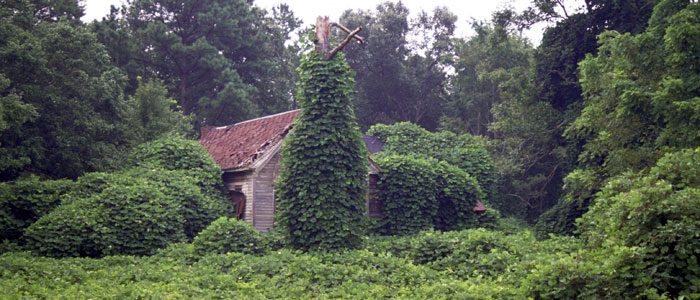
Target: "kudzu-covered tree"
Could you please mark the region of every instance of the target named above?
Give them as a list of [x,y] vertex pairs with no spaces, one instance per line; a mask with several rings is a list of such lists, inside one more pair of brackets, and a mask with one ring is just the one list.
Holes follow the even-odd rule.
[[301,110],[282,149],[281,169],[276,188],[278,224],[288,236],[291,247],[302,249],[322,249],[327,250],[357,247],[361,245],[364,230],[362,225],[365,211],[367,164],[367,152],[351,104],[351,96],[354,84],[353,74],[342,53],[337,53],[358,31],[353,32],[332,51],[327,39],[330,25],[327,19],[318,18],[316,35],[320,37],[316,50],[306,54],[301,59],[297,97]]

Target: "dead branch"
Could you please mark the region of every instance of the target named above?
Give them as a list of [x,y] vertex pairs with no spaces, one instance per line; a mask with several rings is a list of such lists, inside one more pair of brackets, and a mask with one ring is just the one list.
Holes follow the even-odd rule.
[[348,34],[344,40],[337,46],[328,53],[327,59],[329,59],[333,58],[336,53],[344,48],[356,35],[356,34],[360,32],[362,28],[358,26],[358,28]]
[[[341,30],[348,34],[352,34],[350,33],[353,32],[346,27],[341,24],[333,22],[330,25],[340,29]],[[360,35],[356,35],[352,37],[357,40],[359,44],[364,44],[366,43],[363,37],[359,36]]]

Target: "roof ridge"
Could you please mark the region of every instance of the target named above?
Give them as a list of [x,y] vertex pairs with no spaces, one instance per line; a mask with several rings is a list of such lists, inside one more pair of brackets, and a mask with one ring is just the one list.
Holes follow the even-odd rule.
[[248,120],[233,124],[224,126],[216,127],[213,128],[215,129],[222,129],[234,127],[238,125],[239,125],[255,121],[276,117],[287,114],[295,112],[300,111],[300,109],[294,109],[296,110],[291,110],[271,115],[264,116],[253,119]]

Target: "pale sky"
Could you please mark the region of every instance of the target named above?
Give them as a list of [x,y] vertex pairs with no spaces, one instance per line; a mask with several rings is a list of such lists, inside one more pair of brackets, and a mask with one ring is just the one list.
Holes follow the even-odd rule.
[[[434,0],[430,1],[422,0],[402,0],[404,4],[414,16],[421,10],[430,11],[439,6],[444,6],[458,16],[456,36],[464,37],[472,35],[470,23],[472,19],[481,20],[489,20],[493,12],[509,5],[519,11],[527,7],[530,2],[529,0]],[[333,20],[337,20],[346,9],[368,9],[373,10],[379,4],[386,1],[370,0],[331,1],[291,0],[256,0],[254,5],[270,10],[270,8],[280,3],[287,3],[296,16],[302,19],[305,24],[314,24],[317,16],[322,15],[327,15]],[[125,0],[84,0],[85,8],[85,14],[83,21],[99,20],[108,14],[110,5],[120,6]],[[535,45],[539,44],[544,24],[524,33]]]

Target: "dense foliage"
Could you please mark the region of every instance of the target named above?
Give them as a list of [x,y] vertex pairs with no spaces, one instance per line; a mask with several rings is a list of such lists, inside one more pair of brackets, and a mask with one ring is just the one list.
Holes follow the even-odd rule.
[[3,122],[12,126],[0,126],[0,168],[0,180],[12,180],[26,172],[41,174],[56,178],[67,177],[75,178],[84,172],[104,169],[116,166],[121,156],[133,143],[125,108],[132,104],[123,96],[124,77],[111,63],[104,47],[87,28],[74,26],[72,21],[62,18],[58,21],[42,20],[41,16],[34,14],[36,6],[28,1],[13,1],[12,5],[4,1],[0,12],[0,76]]
[[303,56],[299,71],[299,89],[297,97],[302,111],[295,120],[293,129],[285,140],[281,152],[281,165],[275,193],[278,225],[285,229],[292,247],[304,249],[332,249],[357,247],[362,243],[367,187],[367,152],[352,109],[350,96],[353,88],[353,74],[341,53],[327,61],[315,50]]
[[435,189],[434,193],[437,201],[437,213],[433,221],[436,229],[441,230],[452,230],[467,227],[488,226],[488,224],[481,224],[478,217],[473,210],[478,201],[484,200],[484,194],[476,180],[471,175],[460,169],[445,162],[438,162],[431,165],[435,172]]
[[10,183],[0,183],[0,241],[9,240],[16,240],[21,236],[24,229],[60,204],[62,196],[73,189],[74,182],[69,180],[41,180],[35,177]]
[[596,197],[590,211],[578,220],[579,227],[583,232],[585,240],[594,246],[606,248],[617,247],[630,247],[639,252],[637,268],[649,276],[653,287],[674,296],[696,294],[700,293],[700,289],[697,284],[700,279],[700,264],[697,259],[700,255],[700,147],[667,154],[644,176],[629,173],[616,177],[608,183]]
[[407,122],[401,122],[390,125],[378,124],[371,127],[367,133],[378,138],[384,142],[384,149],[381,155],[390,154],[409,155],[424,158],[430,158],[446,162],[463,170],[476,179],[487,196],[493,196],[497,176],[492,159],[480,139],[469,134],[458,135],[448,131],[431,132],[417,125]]
[[234,252],[250,254],[260,254],[264,253],[264,241],[260,233],[249,224],[243,221],[232,218],[222,217],[212,222],[208,227],[198,234],[192,243],[195,253],[202,256],[211,253],[223,254],[230,252]]
[[[591,196],[614,177],[629,171],[635,172],[644,170],[654,165],[663,154],[675,150],[700,146],[698,103],[700,92],[698,49],[687,46],[696,43],[700,34],[700,9],[697,3],[690,4],[686,1],[662,1],[655,8],[647,30],[637,35],[608,32],[600,36],[599,53],[595,56],[590,55],[580,63],[581,73],[580,79],[586,101],[581,113],[568,127],[565,133],[567,137],[583,147],[578,158],[580,169],[571,173],[567,178],[572,188],[565,187],[568,194],[559,207],[561,211],[585,212]],[[543,226],[555,232],[570,232],[572,217],[568,222],[549,223],[543,220]],[[563,215],[557,211],[552,215]]]
[[483,199],[483,193],[474,178],[460,169],[449,164],[432,159],[425,159],[399,155],[382,156],[378,161],[380,168],[380,176],[377,186],[379,191],[378,198],[383,208],[383,215],[376,225],[379,233],[386,234],[396,234],[401,235],[412,234],[428,229],[449,230],[468,227],[489,226],[490,221],[494,220],[481,219],[472,211],[477,202]]
[[[100,259],[55,259],[34,257],[26,253],[11,253],[0,256],[0,285],[3,298],[21,294],[27,296],[57,296],[74,297],[98,293],[107,296],[136,297],[140,295],[158,296],[219,297],[305,298],[310,297],[375,298],[379,297],[436,298],[462,297],[476,299],[532,298],[545,299],[578,298],[642,298],[665,299],[650,283],[649,276],[637,267],[641,252],[636,248],[619,247],[609,250],[580,250],[582,246],[578,239],[561,237],[538,242],[529,231],[511,228],[509,233],[481,229],[442,233],[430,231],[407,237],[373,238],[365,249],[331,253],[304,253],[281,250],[262,256],[237,253],[198,255],[192,245],[176,244],[150,257],[117,256]],[[501,225],[501,231],[509,228]]]
[[357,73],[357,92],[353,97],[360,125],[364,130],[377,123],[390,123],[406,121],[418,124],[429,129],[436,129],[448,95],[449,67],[454,55],[454,35],[458,18],[445,7],[437,7],[431,12],[420,11],[416,18],[409,18],[410,12],[402,2],[386,2],[377,5],[375,10],[346,10],[338,21],[350,28],[362,27],[362,35],[370,42],[362,47],[353,47],[346,50],[348,62]]
[[217,164],[201,145],[196,141],[174,136],[167,136],[154,141],[137,146],[128,156],[128,166],[146,168],[155,168],[176,171],[181,171],[196,179],[198,184],[203,188],[206,193],[214,197],[226,197],[223,193],[225,189],[221,180],[221,171]]
[[[412,14],[403,3],[381,3],[373,10],[347,10],[338,22],[352,28],[363,27],[364,47],[347,47],[335,60],[325,61],[310,54],[301,59],[300,77],[293,74],[303,50],[290,36],[301,24],[286,4],[267,11],[245,0],[132,0],[99,21],[82,23],[84,1],[0,0],[0,181],[0,298],[187,298],[640,299],[700,299],[700,222],[700,113],[700,4],[689,0],[583,0],[578,8],[563,0],[536,0],[523,12],[504,7],[488,21],[471,21],[474,36],[455,37],[456,17],[446,8]],[[168,136],[191,136],[199,126],[225,124],[295,108],[297,99],[303,110],[284,152],[279,222],[272,233],[259,234],[248,224],[233,219],[217,166],[196,142]],[[386,213],[383,218],[365,219],[365,154],[356,123],[385,142],[385,153],[371,154],[381,165],[379,186]],[[549,22],[540,43],[525,39],[522,31],[540,22]],[[364,236],[360,225],[377,225],[378,232],[400,236]],[[486,214],[473,215],[472,206],[479,199],[487,204]],[[357,72],[357,93],[353,93],[352,69]],[[292,92],[295,79],[301,84],[296,100]],[[521,227],[536,221],[534,233]],[[331,252],[312,250],[350,248]]]
[[182,204],[164,194],[159,187],[145,179],[125,176],[111,180],[119,180],[99,193],[85,198],[74,199],[61,205],[28,227],[23,237],[26,241],[28,248],[40,254],[50,256],[83,256],[98,257],[117,254],[132,254],[137,255],[152,254],[156,249],[161,248],[172,242],[185,241],[184,226],[185,220],[179,208]]
[[[150,254],[169,243],[190,240],[215,219],[232,213],[232,207],[221,192],[220,170],[197,142],[171,137],[166,137],[141,146],[130,155],[134,167],[114,173],[89,173],[74,181],[41,181],[34,179],[24,180],[2,186],[9,192],[16,192],[15,197],[6,195],[6,203],[3,207],[3,240],[25,244],[27,249],[49,256],[86,256],[97,257],[116,254]],[[31,184],[32,189],[23,192]]]
[[294,69],[298,60],[294,45],[286,46],[290,33],[299,27],[300,22],[286,5],[277,6],[269,13],[247,1],[239,0],[175,1],[171,0],[143,1],[132,1],[119,9],[113,8],[109,16],[90,25],[99,40],[106,45],[113,61],[128,77],[127,91],[133,90],[139,77],[162,80],[185,113],[192,116],[200,123],[211,125],[225,125],[262,114],[268,114],[289,109],[294,81]]
[[[527,287],[520,285],[532,267],[546,262],[549,258],[565,255],[577,246],[574,239],[560,239],[539,243],[527,231],[511,235],[483,230],[469,230],[444,234],[429,232],[414,237],[388,238],[373,241],[366,249],[326,253],[300,253],[285,249],[262,256],[239,253],[196,255],[192,246],[186,244],[174,245],[150,257],[117,256],[100,259],[68,258],[59,260],[32,256],[26,253],[11,253],[0,256],[0,297],[12,297],[20,294],[31,297],[53,296],[78,297],[98,294],[105,297],[137,297],[141,296],[178,297],[307,298],[328,297],[351,298],[444,298],[461,297],[479,299],[522,298]],[[478,265],[476,274],[470,270]]]
[[430,161],[424,159],[396,155],[386,157],[378,161],[381,168],[380,176],[377,186],[379,190],[379,199],[383,206],[383,216],[380,231],[387,234],[411,234],[423,230],[433,228],[433,219],[437,218],[438,204],[436,197],[436,173]]

